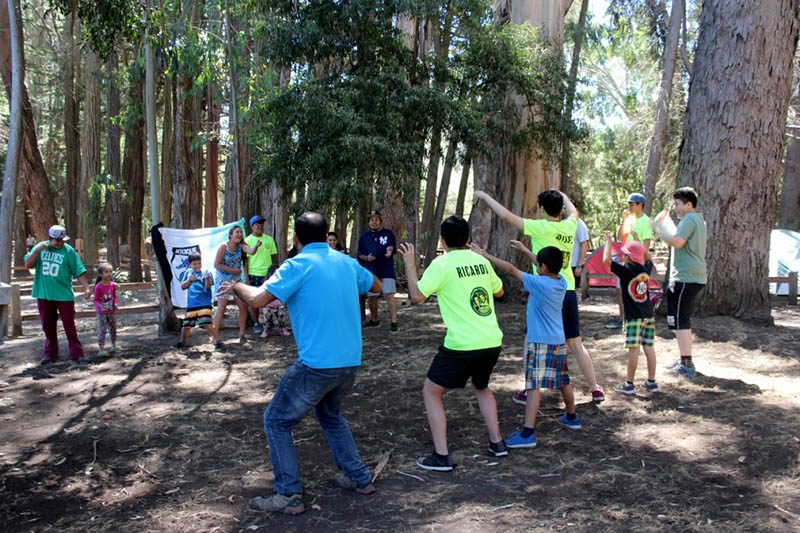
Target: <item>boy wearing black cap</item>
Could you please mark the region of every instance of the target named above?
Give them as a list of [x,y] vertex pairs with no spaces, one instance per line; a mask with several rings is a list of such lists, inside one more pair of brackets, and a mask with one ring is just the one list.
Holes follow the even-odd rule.
[[368,293],[370,314],[370,321],[365,324],[366,327],[373,327],[381,325],[378,319],[378,297],[383,294],[389,308],[391,320],[391,331],[397,331],[397,304],[395,299],[396,287],[396,277],[393,258],[397,247],[395,234],[389,229],[383,227],[381,213],[375,209],[369,212],[369,231],[363,233],[360,237],[357,249],[357,257],[383,284],[382,293]]
[[[247,245],[256,250],[255,254],[248,254],[247,259],[248,275],[252,286],[260,287],[265,282],[268,275],[279,263],[276,244],[273,238],[263,232],[265,219],[260,215],[256,215],[250,218],[250,225],[253,232],[244,240]],[[258,321],[258,310],[250,307],[249,312],[254,324],[253,331],[255,335],[263,333],[263,327]]]

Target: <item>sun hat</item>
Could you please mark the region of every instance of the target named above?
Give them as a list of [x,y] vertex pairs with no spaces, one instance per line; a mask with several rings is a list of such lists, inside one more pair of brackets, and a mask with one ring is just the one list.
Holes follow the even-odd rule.
[[622,252],[630,257],[631,261],[640,265],[644,265],[644,259],[646,252],[646,250],[643,244],[637,241],[631,239],[627,242],[621,247]]

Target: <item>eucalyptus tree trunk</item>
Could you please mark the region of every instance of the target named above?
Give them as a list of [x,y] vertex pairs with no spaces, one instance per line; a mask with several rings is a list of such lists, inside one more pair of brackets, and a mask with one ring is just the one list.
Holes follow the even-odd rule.
[[669,110],[672,93],[674,75],[680,34],[684,11],[683,0],[673,0],[672,5],[666,46],[664,54],[664,62],[659,91],[659,95],[656,106],[656,114],[653,132],[649,145],[649,154],[645,172],[644,187],[644,194],[647,200],[646,211],[650,212],[657,183],[669,116]]
[[793,72],[793,61],[800,24],[800,3],[796,0],[730,0],[704,3],[700,19],[699,34],[689,95],[678,175],[679,185],[693,185],[698,191],[700,211],[704,213],[709,235],[707,254],[709,278],[700,306],[705,313],[730,315],[762,323],[771,323],[768,287],[768,260],[770,236],[775,220],[778,180],[783,152],[783,140]]
[[164,86],[163,93],[164,99],[162,132],[160,181],[161,191],[161,221],[168,227],[172,225],[172,211],[173,207],[172,194],[172,171],[175,157],[174,142],[174,112],[176,95],[175,90],[175,83],[173,77],[167,76],[164,80]]
[[75,45],[74,33],[77,25],[77,0],[72,0],[70,11],[66,16],[62,40],[64,51],[63,78],[64,110],[64,147],[66,163],[66,178],[64,190],[64,221],[69,231],[77,232],[79,224],[78,211],[80,185],[80,160],[79,103],[75,93],[75,79],[76,65],[80,69],[80,47]]
[[[22,26],[21,12],[15,0],[7,0],[5,6],[1,6],[4,10],[8,28],[7,37],[10,43],[11,69],[12,73],[7,153],[4,168],[2,187],[2,199],[0,203],[0,281],[8,283],[11,279],[12,243],[14,227],[13,223],[19,174],[23,122],[22,117],[22,91],[24,84],[24,66]],[[5,335],[5,331],[0,331],[0,340]],[[5,318],[0,316],[1,320],[5,328]]]
[[220,117],[219,106],[216,100],[215,84],[209,82],[206,93],[207,121],[207,132],[208,136],[205,173],[206,177],[204,219],[204,226],[212,227],[217,225],[218,210],[219,170],[219,125]]
[[96,210],[100,207],[90,201],[89,191],[101,170],[101,103],[100,58],[96,52],[90,50],[85,55],[85,83],[84,116],[81,134],[81,165],[79,207],[79,217],[80,223],[79,236],[83,238],[85,246],[83,260],[86,265],[96,265],[98,261],[98,222],[101,218]]
[[466,193],[468,186],[470,171],[471,170],[472,156],[470,152],[468,151],[464,158],[462,169],[458,194],[455,212],[455,216],[463,217],[464,215],[465,202],[466,198]]
[[[786,151],[783,178],[783,183],[780,198],[780,215],[778,227],[795,231],[800,229],[800,143],[800,130],[794,129],[790,134]],[[795,90],[792,100],[793,106],[800,106],[800,77],[795,79]]]
[[145,185],[145,136],[144,107],[144,73],[139,60],[139,49],[134,52],[134,60],[130,67],[132,71],[131,80],[128,92],[128,101],[131,112],[128,116],[125,131],[125,146],[122,172],[125,177],[130,195],[129,218],[130,276],[130,281],[142,282],[142,260],[141,251],[142,245],[144,193]]
[[452,171],[455,160],[457,147],[457,141],[454,139],[450,139],[446,153],[441,184],[440,184],[438,197],[431,227],[431,231],[427,246],[425,257],[425,266],[429,265],[436,256],[440,232],[440,225],[443,219],[446,205]]
[[238,71],[236,64],[236,55],[234,47],[235,31],[231,15],[230,1],[225,0],[225,29],[226,47],[229,75],[229,134],[232,138],[232,142],[229,146],[225,172],[224,223],[229,223],[239,218],[241,210],[240,197],[241,193],[240,170],[240,158],[239,117],[238,108],[239,104]]
[[117,55],[116,50],[112,50],[107,60],[107,82],[108,86],[106,115],[107,119],[106,127],[107,131],[106,173],[111,177],[111,183],[106,192],[106,205],[107,235],[106,243],[107,251],[107,259],[115,268],[119,267],[120,259],[121,203],[121,154],[120,149],[121,133],[118,120],[121,107],[119,87],[116,82],[115,73],[117,66]]
[[[579,16],[576,36],[575,39],[567,86],[564,116],[567,124],[571,124],[572,118],[577,81],[578,69],[580,61],[580,55],[584,37],[588,7],[588,0],[582,0]],[[563,142],[561,158],[560,162],[561,166],[561,188],[567,195],[571,194],[571,184],[569,172],[570,168],[570,143],[568,138],[565,138]]]

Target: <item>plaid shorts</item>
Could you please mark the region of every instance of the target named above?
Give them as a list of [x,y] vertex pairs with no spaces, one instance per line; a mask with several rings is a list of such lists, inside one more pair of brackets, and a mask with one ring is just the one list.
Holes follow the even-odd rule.
[[637,348],[641,346],[649,347],[654,345],[655,327],[655,322],[654,318],[640,318],[631,320],[625,322],[625,348]]
[[526,356],[525,373],[526,389],[558,389],[570,383],[567,361],[567,350],[565,344],[555,345],[536,343],[529,343]]

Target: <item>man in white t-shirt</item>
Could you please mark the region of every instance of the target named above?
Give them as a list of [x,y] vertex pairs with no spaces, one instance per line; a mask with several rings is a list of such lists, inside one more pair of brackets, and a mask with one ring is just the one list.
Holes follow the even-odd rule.
[[581,277],[589,246],[589,235],[588,228],[582,219],[579,218],[576,233],[571,260],[571,266],[575,280],[576,291],[581,285]]

